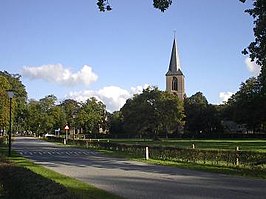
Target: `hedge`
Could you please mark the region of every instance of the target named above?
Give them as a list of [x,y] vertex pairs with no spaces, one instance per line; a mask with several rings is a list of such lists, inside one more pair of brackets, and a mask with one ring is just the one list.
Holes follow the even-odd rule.
[[[196,163],[218,165],[235,166],[239,166],[248,167],[258,165],[265,166],[266,154],[261,152],[243,151],[233,150],[235,151],[223,150],[210,150],[194,149],[171,147],[165,147],[149,146],[149,157],[153,159],[164,160],[168,160],[182,162],[192,162]],[[122,152],[126,152],[137,157],[145,157],[145,146],[141,145],[123,144],[93,140],[68,140],[68,144],[73,144],[87,148],[102,149]],[[63,142],[63,138],[49,138],[54,141]]]

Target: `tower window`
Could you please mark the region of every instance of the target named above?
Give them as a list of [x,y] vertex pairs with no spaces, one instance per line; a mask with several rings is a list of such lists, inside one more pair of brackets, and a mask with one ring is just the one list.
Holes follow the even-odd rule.
[[172,90],[177,91],[178,89],[178,79],[175,77],[173,77],[172,84]]

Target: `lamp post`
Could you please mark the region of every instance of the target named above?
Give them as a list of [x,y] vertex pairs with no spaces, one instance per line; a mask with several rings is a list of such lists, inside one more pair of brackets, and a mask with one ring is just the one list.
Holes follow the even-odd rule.
[[64,127],[65,131],[65,135],[64,144],[67,144],[68,134],[67,136],[68,133],[69,127],[66,123],[65,129]]
[[12,99],[14,96],[14,92],[12,90],[8,90],[7,93],[9,98],[10,104],[10,108],[9,106],[10,110],[10,114],[9,129],[9,140],[8,138],[9,142],[9,148],[8,152],[9,158],[11,155],[11,135],[12,129],[11,131],[12,125]]

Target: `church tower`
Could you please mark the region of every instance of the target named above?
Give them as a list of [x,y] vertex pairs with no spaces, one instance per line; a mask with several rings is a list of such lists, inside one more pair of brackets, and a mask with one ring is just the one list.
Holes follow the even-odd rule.
[[184,83],[184,76],[181,70],[180,64],[180,60],[176,45],[176,42],[174,38],[172,49],[169,67],[168,71],[166,74],[166,91],[170,92],[178,96],[180,100],[182,100],[183,101],[185,96]]

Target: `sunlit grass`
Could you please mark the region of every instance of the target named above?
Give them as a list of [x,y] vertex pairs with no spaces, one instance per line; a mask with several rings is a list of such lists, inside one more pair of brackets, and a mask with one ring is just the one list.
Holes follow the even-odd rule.
[[162,160],[150,159],[146,160],[145,158],[136,157],[134,154],[130,153],[115,151],[103,150],[99,150],[100,152],[104,154],[112,157],[125,158],[129,160],[139,161],[145,163],[158,165],[175,167],[179,168],[196,170],[223,174],[232,175],[260,178],[262,179],[266,179],[266,171],[265,167],[256,167],[232,166],[228,166],[226,163],[222,165],[216,165],[209,162],[202,163],[200,162],[195,163],[191,162],[185,162],[166,160]]
[[[122,140],[116,139],[109,142],[113,142],[127,144],[140,144],[144,146],[166,146],[186,148],[192,148],[192,144],[194,144],[196,148],[212,150],[235,150],[237,146],[242,150],[266,153],[266,140],[244,139],[246,140],[184,140],[168,139],[159,141],[131,139],[124,139]],[[137,157],[132,153],[122,152],[116,151],[100,150],[107,155],[117,157],[123,157],[128,159],[133,160],[144,162],[152,164],[157,164],[167,166],[172,166],[180,168],[199,170],[204,171],[234,175],[253,177],[266,179],[266,173],[265,166],[258,166],[254,167],[250,166],[249,167],[241,166],[231,166],[225,163],[223,164],[216,165],[211,162],[206,161],[201,163],[199,160],[197,163],[191,162],[184,162],[165,160],[157,160],[153,159],[145,160],[142,156],[142,158]]]
[[[192,148],[192,144],[194,144],[196,148],[206,150],[235,150],[237,145],[241,150],[257,152],[266,153],[266,140],[260,139],[211,139],[207,140],[199,139],[163,139],[159,141],[154,141],[150,139],[100,139],[101,142],[113,142],[123,144],[138,144],[144,146],[166,146],[186,148]],[[265,166],[255,166],[257,167],[250,166],[246,167],[242,165],[238,166],[233,165],[226,163],[222,164],[220,160],[219,165],[212,164],[214,163],[206,161],[204,162],[197,161],[197,163],[191,162],[181,162],[177,160],[172,161],[168,160],[157,160],[153,159],[145,160],[144,155],[140,157],[132,152],[121,151],[111,150],[101,150],[94,148],[93,149],[112,157],[126,158],[130,160],[143,161],[147,163],[178,167],[178,168],[182,168],[198,170],[212,172],[228,174],[260,178],[266,179],[266,173]],[[82,148],[87,148],[85,147],[78,146]],[[76,147],[73,144],[72,147]]]
[[234,175],[250,177],[254,177],[259,178],[266,179],[266,174],[265,169],[259,168],[259,167],[251,169],[250,168],[238,167],[232,167],[222,166],[207,164],[188,163],[182,162],[177,162],[161,160],[148,159],[150,160],[139,159],[139,161],[141,161],[149,163],[158,165],[171,166],[180,168],[198,170],[202,171],[218,173],[230,175]]
[[193,143],[195,147],[200,149],[217,150],[235,150],[238,146],[240,150],[249,151],[262,152],[266,152],[266,139],[163,139],[160,141],[153,141],[150,139],[110,139],[111,142],[129,144],[137,144],[151,146],[164,146],[173,147],[188,148],[192,148]]

